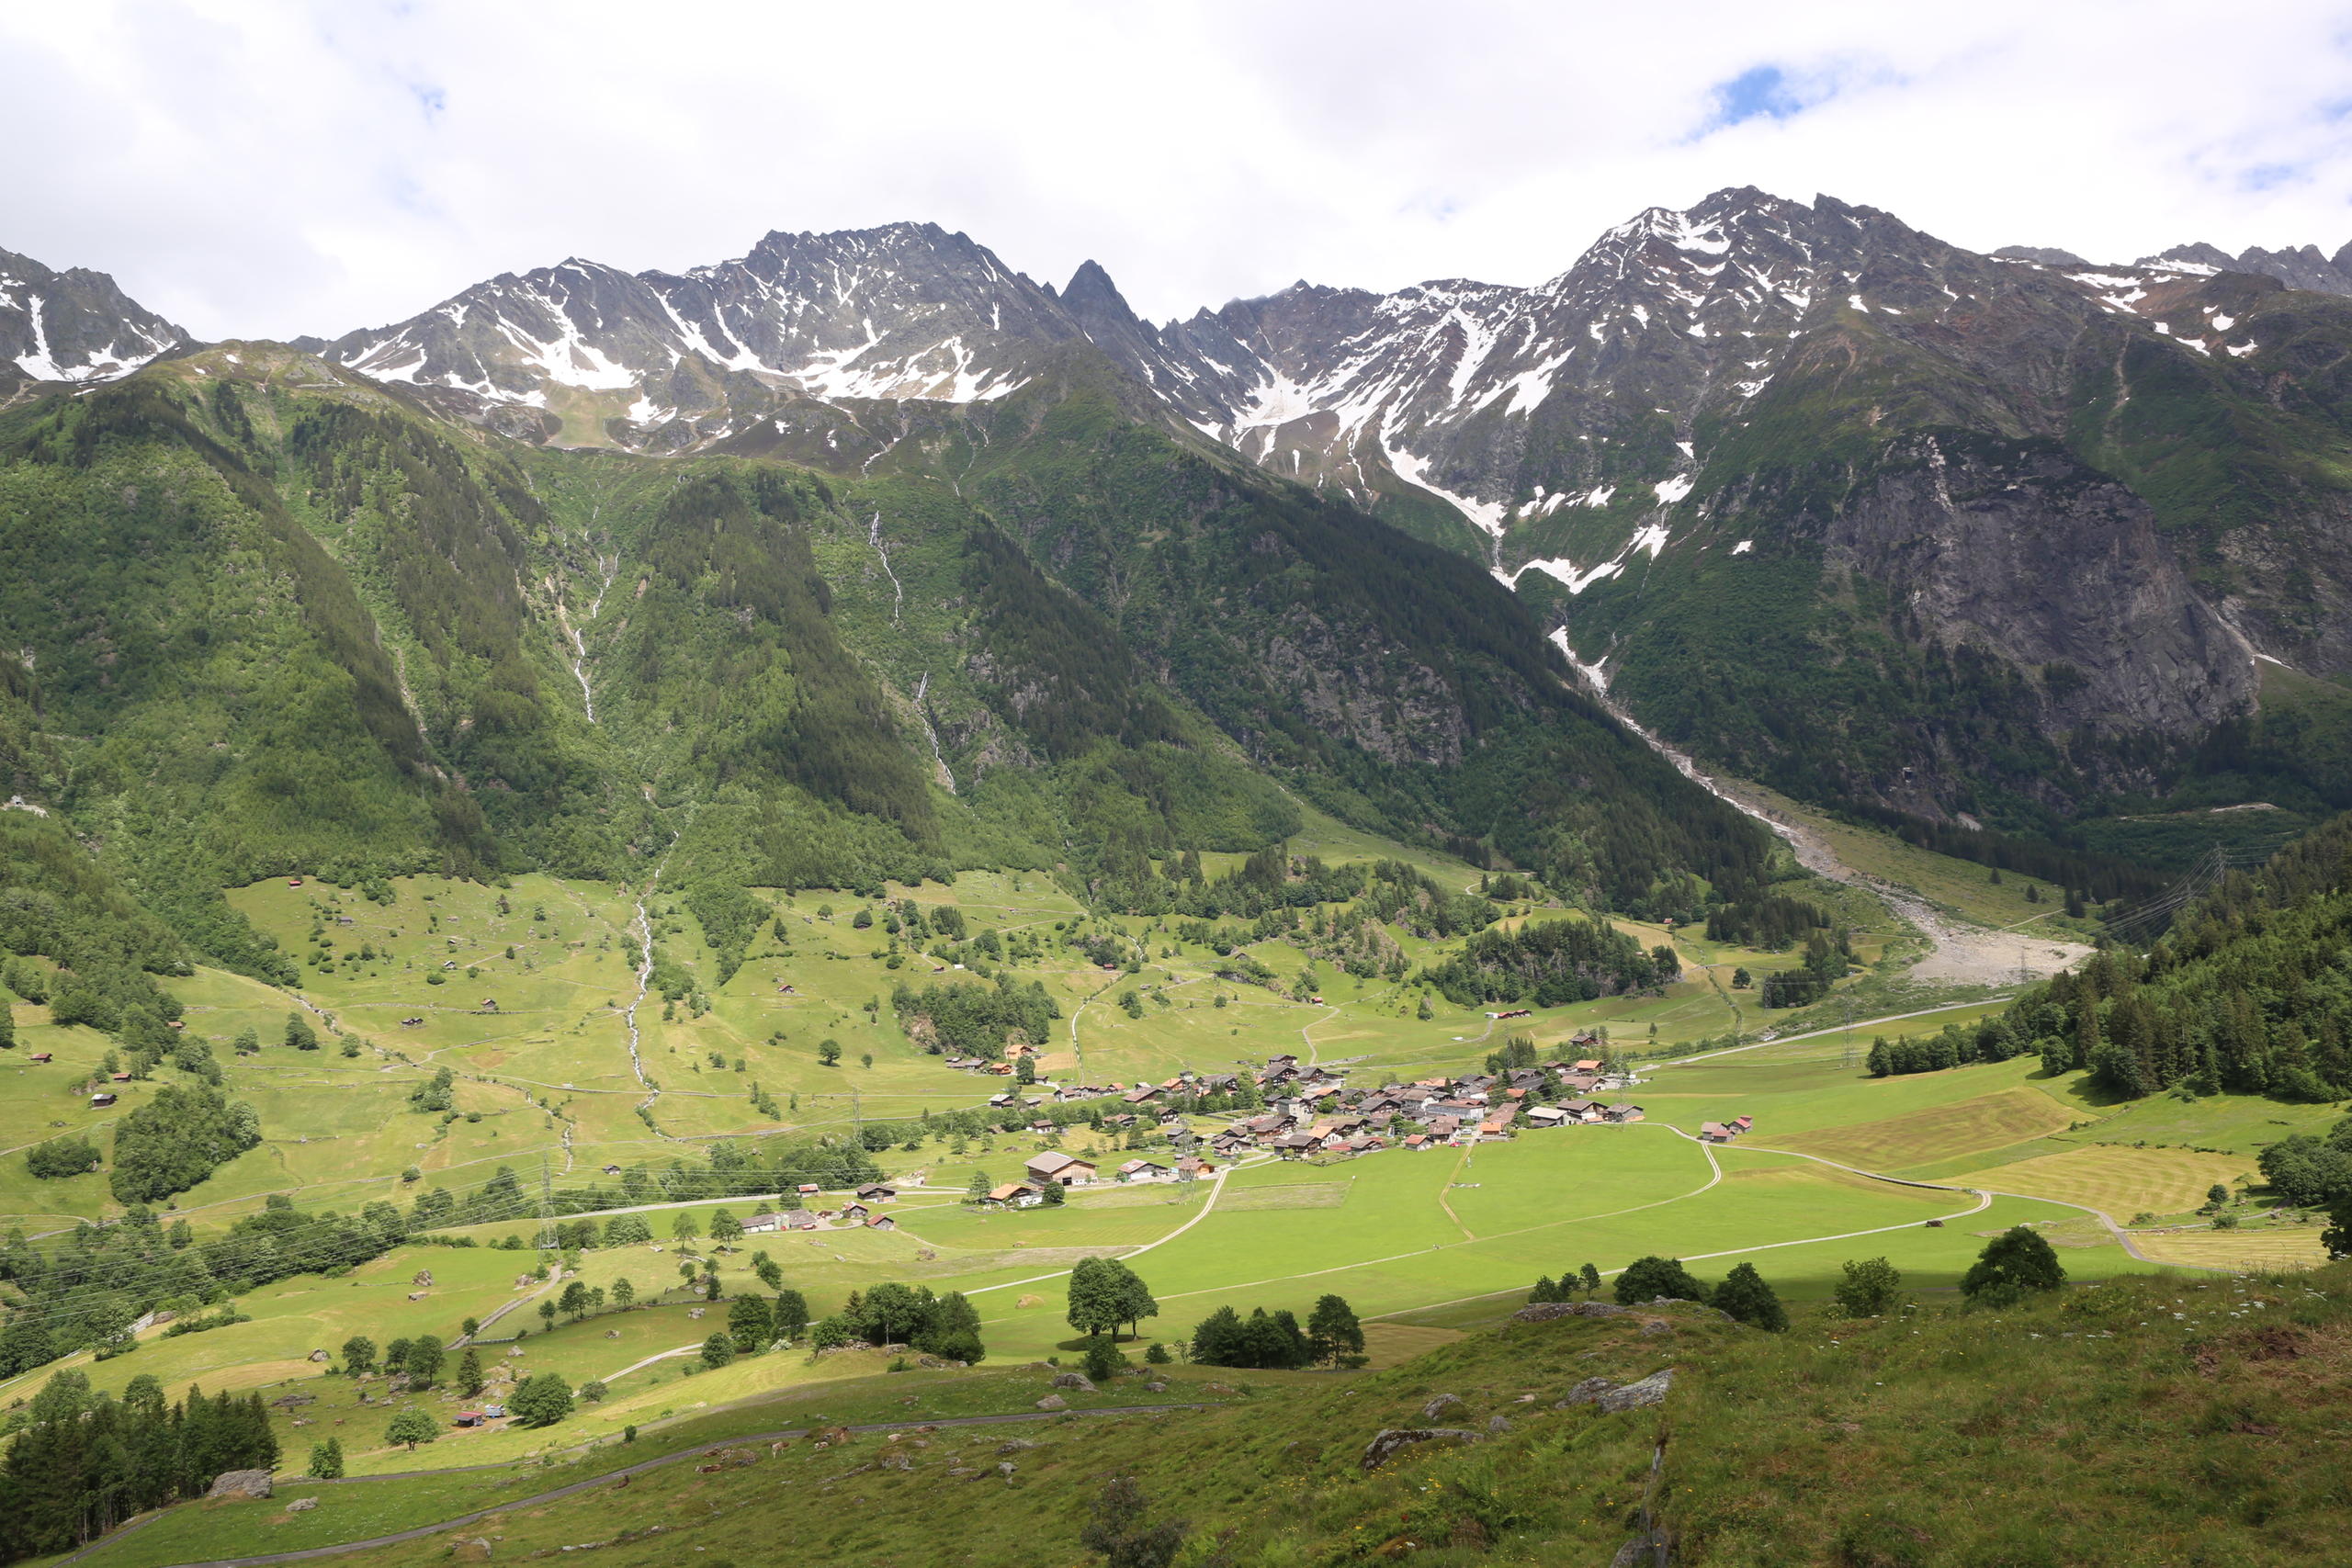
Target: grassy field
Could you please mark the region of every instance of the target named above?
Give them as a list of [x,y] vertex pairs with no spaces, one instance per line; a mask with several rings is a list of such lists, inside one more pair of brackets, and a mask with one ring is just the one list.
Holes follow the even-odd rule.
[[[328,1432],[344,1438],[354,1475],[513,1464],[379,1507],[393,1493],[325,1490],[326,1506],[240,1539],[235,1508],[194,1509],[191,1544],[312,1544],[441,1510],[617,1449],[619,1436],[870,1401],[886,1383],[932,1413],[1001,1403],[1007,1383],[884,1374],[876,1356],[771,1353],[708,1371],[688,1354],[725,1316],[684,1292],[679,1269],[714,1261],[726,1295],[761,1288],[752,1264],[764,1253],[820,1316],[883,1280],[967,1292],[980,1310],[992,1368],[1074,1352],[1063,1276],[1088,1255],[1126,1256],[1160,1303],[1142,1338],[1173,1346],[1217,1306],[1308,1308],[1330,1292],[1371,1321],[1375,1368],[1451,1350],[1462,1333],[1508,1315],[1537,1277],[1671,1253],[1710,1280],[1749,1259],[1792,1302],[1824,1300],[1849,1258],[1885,1255],[1918,1291],[1948,1292],[1991,1235],[2018,1223],[2042,1229],[2078,1280],[2125,1279],[2162,1265],[2238,1268],[2312,1260],[2315,1229],[2141,1232],[2142,1264],[2080,1211],[2184,1215],[2214,1182],[2241,1183],[2262,1143],[2333,1124],[2336,1111],[2229,1096],[2112,1107],[2033,1059],[1873,1080],[1859,1066],[1870,1032],[1927,1033],[1991,1010],[1983,1002],[1871,1030],[1644,1066],[1645,1123],[1535,1132],[1477,1148],[1243,1164],[1216,1183],[1082,1189],[1056,1208],[983,1213],[957,1201],[975,1173],[1005,1181],[1047,1142],[1026,1131],[881,1150],[883,1168],[909,1185],[890,1233],[850,1228],[760,1236],[725,1252],[673,1236],[680,1213],[706,1232],[716,1209],[748,1216],[756,1197],[656,1208],[653,1243],[582,1254],[579,1278],[605,1291],[626,1277],[645,1306],[542,1327],[533,1220],[464,1227],[476,1247],[408,1247],[333,1277],[288,1280],[238,1299],[251,1321],[82,1365],[103,1389],[148,1371],[170,1387],[264,1388],[291,1464]],[[622,890],[530,877],[501,889],[417,877],[379,906],[346,889],[266,882],[232,897],[306,965],[301,998],[213,971],[173,983],[269,1135],[175,1207],[209,1231],[281,1192],[332,1208],[479,1184],[499,1168],[573,1185],[610,1166],[698,1157],[717,1137],[845,1133],[853,1122],[973,1106],[1002,1082],[952,1072],[905,1038],[887,1002],[894,984],[934,978],[926,956],[888,968],[883,928],[852,923],[860,901],[842,892],[777,893],[741,969],[722,983],[691,912],[656,895],[647,907],[658,941],[695,977],[698,1001],[639,1006],[645,1083],[628,1063],[625,1013],[635,997],[632,898]],[[1386,980],[1351,978],[1276,942],[1255,951],[1285,979],[1308,968],[1320,1003],[1216,979],[1216,958],[1153,921],[1093,918],[1044,877],[989,873],[891,894],[958,908],[974,929],[1046,937],[1045,957],[1010,967],[1044,984],[1061,1010],[1045,1069],[1097,1083],[1236,1067],[1286,1051],[1371,1080],[1464,1070],[1500,1043],[1492,1021]],[[519,1302],[483,1354],[496,1392],[536,1371],[606,1382],[608,1395],[549,1431],[453,1431],[416,1456],[382,1444],[386,1395],[306,1359],[352,1336],[440,1335]],[[1548,1046],[1597,1024],[1634,1052],[1758,1028],[1763,1017],[1729,979],[1791,961],[1621,920],[1644,945],[1675,944],[1689,976],[1661,996],[1552,1008],[1508,1026]],[[107,1042],[18,1006],[19,1032],[55,1063],[0,1062],[19,1091],[0,1106],[0,1131],[20,1148],[69,1126],[108,1127],[81,1096]],[[35,1183],[19,1160],[0,1160],[0,1199],[29,1232],[109,1212],[102,1176]],[[1060,942],[1080,924],[1138,938],[1152,956],[1138,974],[1106,975]],[[1315,817],[1293,850],[1340,861],[1392,855],[1396,848]],[[454,1117],[412,1110],[410,1090],[438,1066],[457,1074]],[[1685,1134],[1743,1112],[1757,1119],[1748,1139],[1711,1152]],[[1993,1199],[1871,1179],[1822,1162],[2018,1194]],[[333,1032],[315,1054],[277,1043],[295,1006]],[[1078,1128],[1059,1146],[1115,1164],[1121,1140]],[[445,1383],[410,1397],[444,1420],[469,1402]],[[1475,883],[1470,867],[1419,857],[1453,886]],[[54,1368],[0,1385],[0,1398],[26,1397]],[[228,1050],[244,1028],[264,1043],[251,1057]],[[1135,1019],[1116,1000],[1131,986],[1148,999]],[[1417,964],[1438,950],[1401,937]]]
[[[1465,1334],[1441,1324],[1377,1328],[1393,1363],[1341,1377],[1171,1369],[1167,1398],[1207,1399],[1212,1408],[1145,1416],[1068,1416],[1012,1427],[918,1429],[948,1410],[1025,1408],[1046,1387],[1045,1373],[1020,1369],[864,1379],[698,1416],[551,1467],[288,1489],[270,1501],[187,1506],[89,1556],[94,1568],[153,1568],[247,1550],[303,1548],[509,1504],[480,1525],[348,1558],[358,1568],[440,1560],[480,1537],[504,1561],[594,1544],[599,1562],[635,1565],[798,1561],[1007,1564],[1083,1561],[1077,1533],[1108,1475],[1133,1476],[1160,1517],[1183,1516],[1197,1546],[1261,1567],[1395,1559],[1601,1563],[1614,1556],[1645,1497],[1676,1538],[1678,1561],[1720,1564],[2239,1564],[2267,1568],[2330,1560],[2346,1521],[2340,1477],[2350,1453],[2328,1393],[2346,1361],[2344,1270],[2286,1279],[2128,1280],[1988,1314],[1935,1303],[1892,1318],[1855,1321],[1800,1305],[1789,1334],[1763,1335],[1681,1309],[1622,1318],[1509,1325]],[[799,1442],[710,1472],[679,1462],[526,1509],[513,1502],[641,1458],[699,1453],[729,1437],[820,1418],[896,1422],[839,1448]],[[1492,1435],[1467,1447],[1429,1445],[1367,1474],[1357,1460],[1374,1431],[1413,1425],[1440,1392],[1464,1402],[1454,1419]],[[1632,1381],[1668,1365],[1676,1375],[1663,1407],[1613,1416],[1555,1402],[1581,1378]],[[302,1495],[321,1506],[289,1516],[285,1501]]]
[[2139,1231],[2133,1240],[2144,1254],[2161,1262],[2235,1270],[2316,1268],[2327,1262],[2320,1240],[2321,1224],[2286,1225],[2223,1231],[2201,1228],[2169,1231]]
[[2120,1222],[2142,1211],[2163,1215],[2184,1213],[2206,1202],[2209,1189],[2217,1184],[2233,1188],[2255,1176],[2248,1162],[2239,1157],[2165,1148],[2143,1149],[2100,1145],[2069,1149],[1952,1178],[1957,1184],[1990,1188],[2076,1202],[2103,1210]]

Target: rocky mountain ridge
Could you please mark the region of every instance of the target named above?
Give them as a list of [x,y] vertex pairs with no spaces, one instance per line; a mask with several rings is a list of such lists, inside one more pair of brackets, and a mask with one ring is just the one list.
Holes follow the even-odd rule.
[[[770,233],[741,257],[680,274],[630,274],[584,260],[488,280],[411,320],[311,344],[324,357],[451,416],[540,446],[779,457],[842,475],[909,470],[989,442],[988,409],[1090,361],[1114,368],[1125,414],[1338,498],[1471,558],[1520,595],[1575,664],[1670,739],[1794,788],[1939,816],[1965,809],[1991,767],[2031,810],[2070,815],[2103,795],[2169,790],[2203,739],[2257,717],[2268,668],[2328,678],[2352,667],[2352,310],[2335,296],[2189,246],[2126,266],[2096,266],[2057,249],[1963,250],[1870,208],[1739,188],[1617,224],[1563,273],[1532,288],[1445,279],[1384,292],[1306,284],[1155,325],[1090,261],[1059,290],[1024,276],[967,236],[917,223],[846,233]],[[1860,729],[1797,745],[1804,714],[1756,723],[1815,681],[1838,685]],[[1976,730],[1894,694],[1950,678],[1970,682]],[[1809,626],[1769,672],[1745,649]],[[1722,657],[1717,690],[1692,686]]]
[[188,341],[187,333],[124,295],[109,275],[79,268],[58,271],[28,257],[0,249],[0,402],[51,383],[84,384],[119,378]]

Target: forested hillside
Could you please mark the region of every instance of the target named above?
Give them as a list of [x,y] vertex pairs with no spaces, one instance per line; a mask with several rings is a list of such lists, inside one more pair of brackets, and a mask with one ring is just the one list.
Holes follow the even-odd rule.
[[2191,1097],[2222,1090],[2265,1093],[2289,1100],[2327,1102],[2352,1091],[2352,817],[2347,815],[2293,843],[2253,874],[2236,874],[2180,913],[2166,934],[2143,954],[2120,946],[2106,946],[2076,972],[2062,974],[2018,1000],[2007,1016],[2013,1033],[2033,1041],[2053,1068],[2088,1067],[2115,1094],[2134,1098],[2170,1089]]
[[[160,363],[118,384],[30,403],[0,421],[0,612],[16,650],[0,686],[0,750],[12,793],[55,814],[40,826],[51,899],[95,897],[62,870],[78,856],[164,949],[279,980],[287,964],[219,898],[220,887],[307,871],[363,886],[407,871],[672,879],[723,907],[729,886],[876,886],[991,865],[1046,871],[1130,908],[1187,852],[1261,851],[1295,831],[1298,798],[1378,831],[1528,870],[1590,906],[1690,919],[1789,873],[1759,828],[1679,775],[1576,693],[1519,601],[1471,564],[1168,430],[1096,350],[1069,346],[1014,396],[910,419],[855,472],[809,470],[747,435],[711,456],[671,459],[521,446],[274,344],[235,344]],[[139,967],[84,958],[92,985]]]

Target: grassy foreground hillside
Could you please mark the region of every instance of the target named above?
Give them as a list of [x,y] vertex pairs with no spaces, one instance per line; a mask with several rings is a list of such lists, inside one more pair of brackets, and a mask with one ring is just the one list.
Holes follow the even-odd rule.
[[[1025,1411],[1047,1393],[1048,1368],[886,1376],[686,1423],[554,1468],[288,1487],[272,1500],[187,1506],[81,1559],[94,1568],[156,1568],[224,1553],[328,1546],[492,1509],[459,1528],[336,1559],[356,1565],[518,1559],[594,1547],[598,1564],[831,1562],[985,1565],[1095,1562],[1079,1538],[1111,1478],[1133,1478],[1154,1521],[1183,1522],[1178,1565],[1284,1568],[1378,1562],[1607,1564],[1648,1525],[1680,1565],[1846,1564],[1871,1568],[2063,1564],[2306,1563],[2330,1560],[2352,1515],[2342,1480],[2348,1445],[2335,1402],[2352,1335],[2352,1271],[2340,1267],[2285,1277],[2110,1281],[1996,1313],[1927,1304],[1860,1320],[1801,1307],[1787,1334],[1764,1334],[1690,1306],[1480,1327],[1384,1371],[1330,1374],[1159,1369],[1162,1392],[1135,1374],[1079,1403],[1204,1404],[1136,1415],[1068,1415],[1010,1426],[923,1426],[985,1410]],[[1559,1402],[1588,1377],[1626,1383],[1671,1368],[1664,1403],[1615,1414]],[[702,1456],[727,1439],[835,1421],[905,1423],[827,1442],[751,1443],[721,1462]],[[1471,1430],[1476,1440],[1419,1445],[1367,1472],[1365,1447],[1385,1427]],[[594,1484],[626,1464],[671,1454],[696,1459]],[[584,1480],[581,1493],[542,1503],[541,1493]]]

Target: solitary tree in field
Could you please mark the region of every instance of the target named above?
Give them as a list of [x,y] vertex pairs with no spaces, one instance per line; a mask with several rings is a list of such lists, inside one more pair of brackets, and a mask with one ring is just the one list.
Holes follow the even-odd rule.
[[1833,1292],[1844,1313],[1850,1317],[1879,1316],[1894,1309],[1900,1298],[1901,1274],[1883,1257],[1867,1259],[1848,1261],[1843,1265],[1844,1278]]
[[842,1048],[838,1040],[828,1038],[820,1043],[818,1055],[820,1065],[831,1067],[838,1065],[842,1055]]
[[1595,1264],[1589,1261],[1579,1270],[1581,1288],[1589,1293],[1596,1292],[1600,1288],[1601,1277]]
[[537,1374],[525,1380],[508,1402],[519,1425],[529,1427],[549,1427],[571,1414],[572,1409],[572,1395],[567,1381],[560,1374],[551,1371]]
[[626,1276],[615,1280],[611,1290],[611,1298],[615,1304],[623,1308],[630,1307],[635,1299],[635,1287]]
[[437,1425],[430,1416],[422,1410],[410,1409],[401,1411],[393,1416],[388,1427],[386,1440],[390,1443],[404,1444],[412,1452],[419,1443],[428,1443],[436,1439],[438,1429]]
[[1347,1301],[1334,1293],[1319,1297],[1311,1314],[1306,1329],[1316,1359],[1337,1366],[1362,1355],[1365,1340],[1360,1322]]
[[732,1342],[724,1332],[713,1332],[701,1347],[700,1358],[706,1367],[714,1370],[729,1365],[736,1356]]
[[413,1341],[405,1337],[398,1337],[390,1342],[384,1349],[382,1368],[389,1374],[404,1371],[406,1358]]
[[311,1449],[308,1467],[310,1476],[321,1480],[339,1479],[345,1474],[345,1458],[339,1439],[331,1437]]
[[590,1292],[584,1281],[575,1279],[566,1284],[559,1302],[560,1310],[576,1321],[586,1314],[591,1303]]
[[315,1050],[319,1048],[320,1042],[314,1030],[300,1011],[289,1011],[283,1039],[284,1045],[300,1050]]
[[774,1309],[772,1322],[776,1337],[790,1340],[797,1339],[807,1330],[809,1319],[808,1307],[800,1291],[787,1290],[779,1291]]
[[376,1366],[377,1348],[374,1342],[366,1336],[354,1336],[344,1343],[342,1349],[345,1372],[356,1376],[367,1374],[373,1371]]
[[468,1346],[459,1360],[455,1378],[461,1393],[469,1398],[479,1395],[483,1386],[483,1373],[479,1353],[473,1347]]
[[762,1348],[774,1337],[773,1313],[767,1301],[759,1295],[743,1295],[736,1298],[730,1305],[728,1319],[729,1331],[739,1352],[751,1353]]
[[439,1373],[444,1361],[444,1349],[442,1342],[436,1336],[420,1336],[411,1342],[404,1365],[413,1387],[429,1386]]
[[922,1322],[926,1306],[910,1287],[899,1281],[875,1284],[863,1295],[865,1320],[877,1332],[881,1343],[903,1342]]
[[1999,1307],[2016,1304],[2031,1292],[2053,1292],[2064,1286],[2065,1272],[2049,1241],[2030,1226],[2017,1225],[1990,1241],[1962,1280],[1962,1293],[1972,1305]]
[[680,1211],[675,1215],[671,1225],[671,1233],[674,1240],[682,1242],[693,1240],[700,1235],[699,1224],[691,1211]]
[[542,1318],[544,1326],[551,1329],[558,1312],[557,1303],[552,1300],[542,1299],[538,1305],[537,1313]]
[[1775,1292],[1748,1261],[1737,1265],[1713,1292],[1713,1304],[1735,1319],[1771,1332],[1784,1332],[1789,1324],[1786,1313]]
[[741,1225],[725,1208],[714,1211],[709,1226],[709,1238],[715,1246],[726,1246],[740,1241],[743,1234]]
[[783,1281],[783,1273],[780,1266],[763,1251],[755,1255],[752,1266],[755,1276],[759,1278],[764,1287],[772,1291],[781,1290]]

